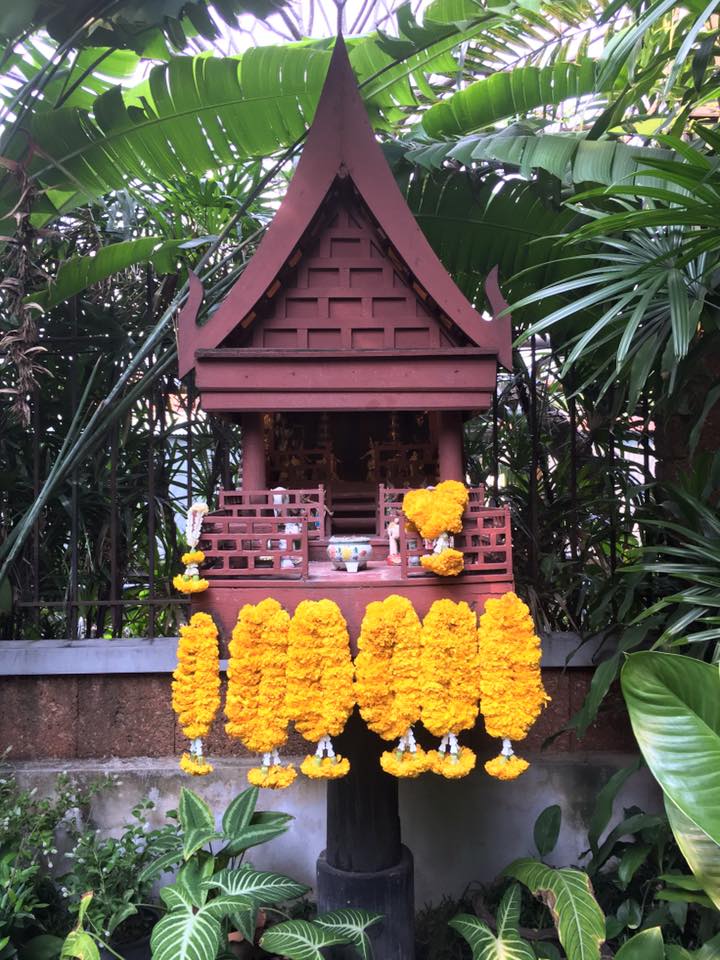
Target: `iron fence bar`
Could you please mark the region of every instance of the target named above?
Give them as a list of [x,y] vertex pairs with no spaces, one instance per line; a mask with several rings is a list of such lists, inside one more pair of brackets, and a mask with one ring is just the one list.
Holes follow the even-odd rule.
[[530,397],[531,465],[529,483],[530,545],[530,570],[533,583],[537,583],[539,572],[538,541],[539,537],[538,522],[538,477],[539,455],[537,434],[538,430],[537,373],[537,351],[536,336],[531,338]]
[[[36,500],[39,494],[41,482],[40,477],[41,472],[40,449],[41,424],[40,411],[40,393],[37,386],[33,389],[32,412],[33,444],[33,492]],[[32,594],[33,600],[36,604],[33,618],[35,627],[39,633],[40,625],[40,520],[38,516],[33,525],[31,556],[32,576]]]
[[[76,603],[78,595],[79,555],[78,538],[79,518],[78,470],[75,466],[70,475],[71,491],[71,517],[70,544],[71,562],[69,592],[69,601],[67,613],[67,624],[68,638],[74,640],[78,638],[78,629],[79,615]],[[76,411],[78,402],[77,389],[79,371],[77,355],[73,354],[71,359],[70,382],[70,391],[71,409]],[[78,300],[76,296],[71,299],[71,309],[73,333],[77,334],[77,324]]]
[[[155,536],[156,532],[155,515],[155,420],[156,416],[155,391],[153,389],[148,397],[148,508],[147,525],[148,547],[148,595],[150,600],[155,599],[155,570],[156,548]],[[155,618],[154,607],[150,605],[149,616],[149,636],[155,636]]]
[[578,558],[578,527],[577,504],[577,407],[575,397],[571,396],[568,401],[570,440],[570,462],[569,485],[570,506],[569,515],[570,526],[569,535],[571,559],[576,562]]
[[123,609],[120,598],[119,543],[118,488],[118,470],[120,425],[117,421],[111,430],[110,471],[110,586],[111,620],[113,637],[118,637],[122,635],[123,623]]
[[610,486],[609,509],[609,533],[610,565],[611,573],[614,574],[617,567],[617,537],[616,520],[615,497],[615,453],[614,428],[610,426],[609,431],[608,454],[608,477]]

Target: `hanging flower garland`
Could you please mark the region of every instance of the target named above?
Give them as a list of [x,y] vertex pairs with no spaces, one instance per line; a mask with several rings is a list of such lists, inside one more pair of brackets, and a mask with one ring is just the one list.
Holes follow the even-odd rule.
[[438,575],[443,576],[457,576],[464,570],[464,554],[460,551],[449,547],[441,550],[439,553],[434,553],[420,557],[421,565],[425,568]]
[[194,775],[204,775],[212,771],[212,765],[206,762],[203,755],[202,739],[209,731],[220,704],[220,687],[218,631],[211,617],[205,613],[195,613],[187,625],[181,626],[177,653],[178,665],[173,674],[172,691],[172,705],[183,730],[183,734],[191,740],[189,751],[183,754],[179,764],[184,771]]
[[485,770],[492,776],[502,780],[513,780],[528,768],[528,762],[514,755],[511,741],[524,739],[543,708],[550,699],[543,687],[540,668],[541,650],[528,607],[511,591],[496,599],[488,599],[481,617],[478,635],[481,660],[481,679],[480,684],[481,706],[488,735],[504,739],[500,755],[485,764]]
[[287,710],[297,729],[306,739],[317,742],[316,755],[306,757],[301,766],[301,771],[311,778],[337,778],[345,775],[350,769],[349,760],[335,754],[331,738],[342,731],[355,703],[353,684],[353,666],[350,654],[347,625],[337,604],[329,599],[317,601],[305,600],[298,605],[290,624],[288,637],[287,688]]
[[209,509],[206,503],[202,502],[193,503],[187,512],[186,539],[190,550],[183,554],[181,560],[185,567],[184,573],[174,576],[172,585],[179,591],[185,594],[192,594],[205,591],[209,586],[209,580],[200,577],[199,566],[205,559],[205,553],[196,547],[200,539],[203,519]]
[[476,616],[465,602],[456,603],[448,599],[441,599],[434,602],[424,619],[422,629],[421,689],[423,725],[434,735],[441,737],[439,749],[428,754],[431,771],[452,779],[463,777],[474,768],[476,761],[475,752],[458,744],[458,732],[472,728],[478,714],[479,665]]
[[367,726],[385,740],[399,740],[396,749],[382,753],[380,763],[386,772],[399,777],[416,777],[428,768],[427,754],[415,742],[412,726],[420,717],[420,688],[421,624],[410,601],[403,596],[391,595],[383,600],[369,603],[362,622],[355,661],[357,702]]
[[403,498],[402,510],[406,517],[417,529],[421,537],[428,540],[435,540],[444,533],[460,533],[462,529],[462,519],[469,497],[467,488],[460,481],[448,480],[440,483],[432,489],[420,489],[408,491]]
[[278,749],[287,741],[288,714],[286,706],[286,679],[289,615],[274,598],[266,598],[256,605],[246,604],[240,610],[229,647],[228,680],[225,709],[227,720],[225,727],[228,736],[239,738],[249,750],[262,754],[262,764],[248,772],[248,782],[259,787],[282,788],[289,786],[297,776],[294,767],[281,765]]
[[462,518],[469,499],[469,494],[466,486],[458,481],[448,480],[440,483],[432,489],[421,489],[408,491],[403,498],[403,511],[406,517],[415,527],[423,539],[430,542],[433,549],[431,554],[421,557],[420,562],[423,567],[440,576],[457,576],[464,570],[464,554],[454,548],[453,534],[462,532]]

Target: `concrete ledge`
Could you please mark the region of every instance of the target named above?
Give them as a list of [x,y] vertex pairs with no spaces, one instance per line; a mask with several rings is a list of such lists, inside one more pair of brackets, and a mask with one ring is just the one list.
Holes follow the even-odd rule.
[[[0,641],[0,676],[43,676],[171,673],[175,669],[177,637],[163,638],[99,640],[95,639],[79,640]],[[595,636],[581,645],[581,639],[576,633],[556,632],[543,636],[543,666],[553,668],[594,666],[603,657],[601,653],[602,639]],[[221,669],[226,670],[226,661],[221,661]]]

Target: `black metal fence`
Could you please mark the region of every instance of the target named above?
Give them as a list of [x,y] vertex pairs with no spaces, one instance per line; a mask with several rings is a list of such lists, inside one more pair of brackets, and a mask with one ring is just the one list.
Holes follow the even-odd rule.
[[[166,374],[95,443],[92,455],[75,471],[44,510],[14,567],[0,604],[0,638],[9,639],[147,636],[173,636],[185,618],[188,601],[174,591],[170,580],[179,569],[185,510],[195,498],[215,503],[218,489],[238,484],[241,465],[241,438],[238,426],[203,415],[192,389]],[[540,340],[517,356],[515,374],[501,376],[492,409],[466,424],[466,451],[470,481],[485,484],[492,503],[511,505],[514,527],[514,566],[516,578],[546,626],[557,629],[582,628],[581,590],[587,591],[588,569],[596,576],[612,578],[618,565],[639,543],[637,512],[647,500],[653,469],[653,441],[647,401],[631,421],[618,422],[601,404],[591,407],[559,379],[549,353]],[[106,375],[95,388],[99,400],[121,366],[104,336],[74,338],[47,355],[48,377],[32,398],[32,423],[29,431],[9,423],[0,440],[2,459],[0,483],[0,534],[5,537],[40,489],[61,446],[64,430],[91,367],[99,361]]]

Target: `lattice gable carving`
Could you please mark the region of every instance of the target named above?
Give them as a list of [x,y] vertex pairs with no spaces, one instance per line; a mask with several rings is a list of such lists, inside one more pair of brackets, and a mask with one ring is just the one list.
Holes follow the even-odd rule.
[[266,295],[251,313],[240,319],[239,325],[222,345],[286,350],[321,349],[354,350],[396,350],[463,345],[468,339],[435,306],[425,290],[414,281],[407,267],[392,250],[358,197],[347,185],[328,196],[316,221],[279,277],[268,288]]

